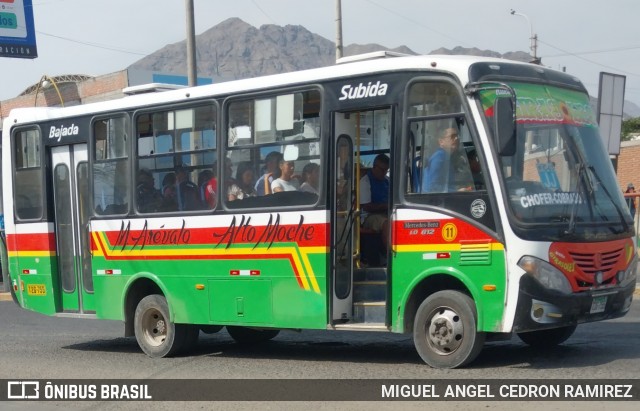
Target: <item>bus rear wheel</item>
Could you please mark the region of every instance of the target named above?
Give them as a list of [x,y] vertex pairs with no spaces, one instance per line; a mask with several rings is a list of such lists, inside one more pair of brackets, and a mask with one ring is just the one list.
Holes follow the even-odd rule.
[[418,353],[425,363],[435,368],[455,368],[463,366],[474,360],[482,349],[485,339],[485,334],[477,331],[477,314],[474,302],[469,296],[460,292],[451,290],[446,290],[434,293],[424,300],[418,309],[415,317],[413,333],[414,344]]
[[533,347],[540,348],[550,348],[565,342],[575,331],[578,325],[567,326],[558,328],[534,331],[529,332],[517,333],[518,337],[525,343]]
[[149,356],[155,358],[170,356],[176,353],[182,348],[185,343],[189,343],[193,336],[189,325],[171,323],[170,318],[168,304],[165,297],[161,295],[150,295],[143,298],[137,305],[134,317],[134,328],[136,339],[141,349]]
[[274,338],[279,334],[280,330],[276,329],[259,329],[236,326],[227,326],[227,331],[232,338],[237,342],[243,344],[253,344],[268,341]]
[[222,330],[223,326],[217,325],[201,325],[200,328],[201,331],[206,334],[213,334],[217,333]]

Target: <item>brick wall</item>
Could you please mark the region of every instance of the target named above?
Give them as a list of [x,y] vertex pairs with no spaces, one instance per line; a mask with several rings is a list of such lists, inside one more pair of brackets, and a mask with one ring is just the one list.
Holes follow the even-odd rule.
[[636,140],[634,141],[630,141],[622,142],[620,152],[617,163],[617,178],[619,186],[622,191],[626,190],[627,185],[630,181],[635,185],[637,192],[640,187],[640,140]]
[[60,98],[61,96],[65,106],[70,106],[108,100],[123,97],[122,89],[128,87],[128,79],[127,70],[117,72],[96,77],[77,83],[68,83],[58,84],[59,95],[54,86],[51,86],[45,89],[39,89],[37,95],[33,93],[0,102],[0,117],[3,118],[7,117],[12,109],[16,108],[40,106],[60,106]]

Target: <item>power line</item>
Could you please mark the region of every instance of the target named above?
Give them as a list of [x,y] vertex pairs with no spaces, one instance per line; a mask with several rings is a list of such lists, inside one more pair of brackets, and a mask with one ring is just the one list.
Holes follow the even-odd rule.
[[609,49],[595,50],[579,52],[571,53],[567,53],[545,56],[548,58],[561,57],[569,55],[577,55],[596,54],[631,50],[640,49],[640,46],[629,46],[625,47],[615,48]]
[[629,75],[640,77],[640,74],[625,71],[618,68],[599,63],[595,61],[586,58],[571,52],[555,46],[541,40],[537,40],[550,47],[567,54],[568,55],[572,56],[595,65],[616,71],[622,73]]
[[148,55],[148,53],[142,53],[114,47],[116,46],[105,45],[97,43],[85,42],[86,41],[75,40],[70,38],[52,34],[39,31],[35,30],[38,34],[63,40],[92,47],[98,48],[106,50],[142,56]]
[[259,5],[255,0],[251,0],[251,1],[258,10],[268,18],[266,19],[270,20],[273,24],[277,24],[277,22],[268,14],[266,12],[263,8],[259,6]]
[[365,1],[394,15],[403,19],[411,22],[417,25],[435,33],[441,36],[469,46],[469,43],[459,39],[453,37],[447,34],[434,29],[428,26],[417,20],[413,19],[401,14],[390,8],[384,6],[372,0],[365,0]]

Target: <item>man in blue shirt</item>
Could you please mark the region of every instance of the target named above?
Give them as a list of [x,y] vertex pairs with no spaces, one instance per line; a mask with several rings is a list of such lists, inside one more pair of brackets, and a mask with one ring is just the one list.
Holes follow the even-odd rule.
[[389,182],[387,175],[389,169],[390,161],[388,156],[384,154],[380,154],[375,157],[372,168],[360,179],[360,203],[362,211],[362,227],[372,231],[381,233],[382,242],[386,246],[389,231],[388,222]]
[[455,178],[455,168],[451,163],[451,155],[458,149],[459,141],[458,131],[454,128],[447,128],[438,139],[439,147],[430,157],[423,176],[423,192],[444,192],[457,191],[454,184]]

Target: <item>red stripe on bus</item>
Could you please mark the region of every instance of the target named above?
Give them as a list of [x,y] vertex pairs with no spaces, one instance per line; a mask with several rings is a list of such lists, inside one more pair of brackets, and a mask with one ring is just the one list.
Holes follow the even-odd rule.
[[482,241],[499,242],[490,236],[485,232],[468,223],[461,220],[453,219],[446,220],[426,220],[394,221],[393,245],[439,244],[443,243],[442,228],[445,224],[454,224],[457,229],[457,237],[451,242],[458,243],[461,241]]
[[31,233],[29,234],[7,234],[7,245],[8,251],[45,251],[47,252],[56,251],[56,245],[54,233]]
[[[296,224],[279,225],[276,232],[273,226],[242,226],[231,229],[227,227],[186,228],[182,229],[155,229],[141,230],[130,230],[125,237],[121,230],[104,232],[110,245],[115,248],[125,246],[140,246],[144,242],[145,246],[164,245],[174,245],[178,244],[220,246],[230,244],[264,244],[284,242],[292,242],[302,247],[324,246],[328,243],[327,229],[328,223],[304,224],[300,227]],[[185,240],[184,232],[188,232],[188,241]]]

